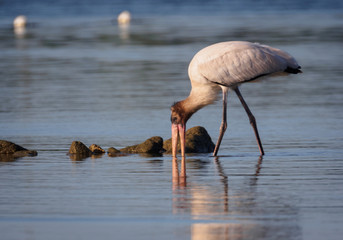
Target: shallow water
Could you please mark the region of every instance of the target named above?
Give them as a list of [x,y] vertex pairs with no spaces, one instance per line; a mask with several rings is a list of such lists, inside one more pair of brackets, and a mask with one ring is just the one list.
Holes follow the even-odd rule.
[[[343,17],[337,13],[285,13],[275,14],[243,13],[237,22],[237,15],[201,16],[141,16],[133,21],[128,29],[119,29],[109,17],[75,17],[48,19],[43,16],[35,18],[24,36],[15,36],[8,19],[0,27],[0,137],[38,151],[38,157],[28,157],[0,162],[0,228],[2,239],[92,239],[96,237],[127,239],[340,239],[343,234],[343,159],[342,105],[343,101],[342,62]],[[120,148],[141,142],[152,136],[158,135],[166,139],[170,137],[169,107],[175,101],[186,97],[190,89],[187,73],[188,62],[197,51],[208,44],[226,40],[244,40],[260,42],[286,50],[296,58],[302,67],[304,74],[246,84],[241,87],[241,91],[256,118],[266,155],[260,159],[252,130],[244,111],[234,94],[229,94],[228,125],[217,159],[208,154],[187,155],[187,178],[175,177],[176,169],[169,154],[159,156],[133,155],[121,157],[102,156],[75,161],[66,154],[72,141],[81,139],[87,146],[96,143],[106,149],[110,147]],[[189,121],[188,126],[203,125],[215,141],[218,135],[221,107],[220,102],[201,110]]]

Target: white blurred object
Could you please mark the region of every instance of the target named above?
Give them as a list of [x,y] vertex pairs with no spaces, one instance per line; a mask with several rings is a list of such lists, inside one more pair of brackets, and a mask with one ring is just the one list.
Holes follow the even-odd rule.
[[14,30],[15,35],[20,38],[24,36],[26,33],[26,29],[27,19],[24,15],[20,15],[16,17],[13,22]]
[[14,19],[13,24],[14,28],[25,28],[27,22],[27,18],[24,15],[20,15],[18,16]]
[[122,11],[124,12],[121,12],[118,16],[117,20],[119,25],[127,25],[129,24],[131,19],[131,15],[130,12],[126,11]]

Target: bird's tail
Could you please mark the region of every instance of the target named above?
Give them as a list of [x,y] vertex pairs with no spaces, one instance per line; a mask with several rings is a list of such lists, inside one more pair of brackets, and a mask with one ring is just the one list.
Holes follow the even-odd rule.
[[295,74],[302,73],[301,69],[300,71],[301,67],[299,66],[296,68],[287,67],[285,71],[284,72]]

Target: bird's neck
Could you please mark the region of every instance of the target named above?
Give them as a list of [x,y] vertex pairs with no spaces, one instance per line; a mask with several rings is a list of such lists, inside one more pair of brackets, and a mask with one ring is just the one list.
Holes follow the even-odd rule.
[[178,103],[182,110],[186,121],[185,122],[196,112],[202,108],[208,105],[213,103],[217,98],[217,93],[218,89],[214,89],[196,88],[193,87],[189,96],[185,99],[181,101]]
[[191,116],[196,112],[204,106],[201,105],[195,101],[195,99],[190,96],[185,99],[177,103],[178,106],[180,110],[180,114],[184,117],[182,117],[185,124]]

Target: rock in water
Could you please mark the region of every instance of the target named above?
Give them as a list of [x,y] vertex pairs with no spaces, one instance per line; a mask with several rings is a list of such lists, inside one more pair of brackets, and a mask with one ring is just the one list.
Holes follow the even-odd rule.
[[38,155],[37,151],[33,150],[29,150],[23,147],[11,142],[3,140],[0,140],[0,154],[12,155],[14,157],[19,157],[32,156],[36,156]]
[[96,154],[96,155],[105,153],[105,150],[104,150],[99,146],[95,144],[93,144],[89,147],[89,151],[90,150],[94,153],[92,154]]
[[117,149],[113,147],[110,147],[108,150],[108,154],[116,154],[121,152]]
[[18,151],[19,151],[28,150],[24,148],[11,142],[3,140],[0,140],[0,154],[13,154]]
[[156,136],[148,139],[142,143],[137,145],[129,146],[120,150],[120,152],[129,153],[151,153],[149,154],[156,153],[161,153],[163,150],[163,139],[160,137]]
[[110,147],[107,152],[109,157],[119,157],[126,156],[130,153],[125,152],[121,152],[117,149],[113,147]]
[[137,146],[136,151],[139,153],[160,153],[163,149],[163,139],[160,137],[156,136],[148,139],[142,143]]
[[122,156],[120,151],[117,149],[113,147],[109,147],[107,152],[108,154],[108,156],[113,157]]
[[[186,131],[186,144],[185,149],[186,153],[206,153],[213,152],[215,147],[214,143],[213,143],[211,138],[205,128],[200,126],[196,126],[196,127],[191,128]],[[164,142],[163,147],[166,151],[167,153],[171,153],[172,149],[172,141],[173,140],[169,139]],[[178,141],[178,150],[180,153],[180,141]]]
[[79,141],[73,141],[71,145],[69,150],[69,154],[76,154],[81,155],[85,157],[91,156],[92,154],[92,152],[86,145]]

